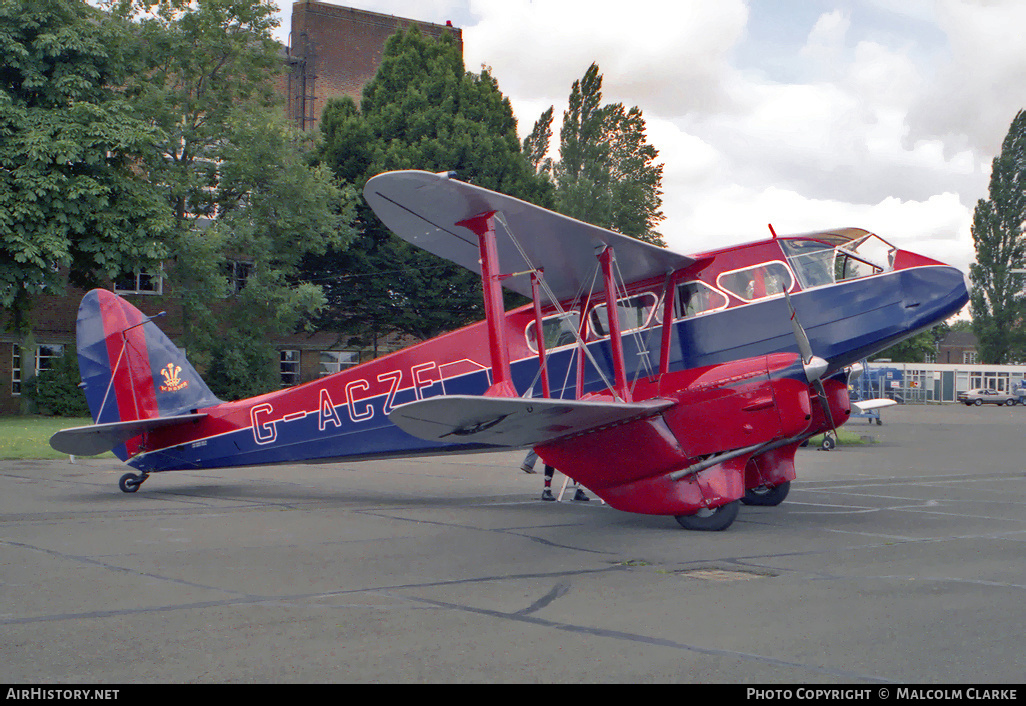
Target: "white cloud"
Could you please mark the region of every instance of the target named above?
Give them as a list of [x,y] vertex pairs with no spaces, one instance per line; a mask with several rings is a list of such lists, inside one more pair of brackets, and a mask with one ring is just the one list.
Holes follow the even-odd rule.
[[[854,204],[828,199],[811,199],[795,191],[774,186],[751,190],[737,185],[725,185],[721,188],[675,199],[667,208],[680,212],[671,229],[666,228],[664,234],[669,247],[684,252],[696,252],[769,237],[769,223],[779,235],[803,233],[841,227],[861,227],[876,233],[898,247],[911,250],[966,270],[973,257],[972,247],[962,236],[971,226],[971,212],[961,204],[956,193],[942,193],[921,201],[903,201],[892,196],[874,204]],[[724,207],[732,203],[743,204],[743,208]]]
[[646,114],[674,115],[686,110],[711,109],[724,101],[721,85],[724,72],[728,70],[727,54],[742,33],[748,11],[741,0],[723,0],[714,4],[701,0],[638,0],[627,5],[617,0],[595,0],[586,4],[569,0],[536,3],[525,0],[472,0],[471,9],[482,21],[462,31],[467,66],[490,65],[504,92],[526,98],[565,101],[573,81],[581,77],[590,64],[597,61],[604,78],[604,96],[607,102],[622,102],[630,106],[643,104]]
[[840,60],[843,54],[846,35],[850,26],[849,14],[838,9],[820,16],[810,32],[805,45],[800,51],[800,56],[809,61],[830,65]]
[[950,44],[950,55],[910,112],[909,120],[912,137],[934,137],[944,139],[949,150],[972,149],[987,155],[996,154],[1015,114],[1026,107],[1026,52],[1023,31],[1026,26],[1026,4],[1018,0],[937,0],[938,25],[946,34]]
[[595,61],[603,72],[604,101],[638,105],[646,116],[649,137],[664,164],[664,235],[674,248],[689,252],[765,236],[772,221],[780,234],[851,225],[872,229],[899,245],[965,268],[973,256],[969,227],[975,200],[985,197],[989,166],[1016,110],[1026,107],[1026,44],[1019,36],[1026,25],[1026,4],[1018,0],[876,0],[823,2],[823,12],[785,3],[772,9],[740,0],[640,0],[627,4],[612,0],[435,0],[426,4],[398,0],[338,1],[342,4],[439,23],[451,18],[463,31],[465,63],[471,71],[486,63],[513,106],[523,136],[546,107],[555,106],[554,144],[571,85]]

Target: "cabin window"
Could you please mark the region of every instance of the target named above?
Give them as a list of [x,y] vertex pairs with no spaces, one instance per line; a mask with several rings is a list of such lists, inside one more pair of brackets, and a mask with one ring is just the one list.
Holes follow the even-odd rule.
[[793,284],[790,272],[783,262],[776,261],[761,264],[756,266],[720,274],[716,280],[719,287],[730,292],[740,299],[747,301],[753,301],[782,294],[792,288]]
[[869,234],[864,237],[837,248],[837,259],[835,263],[835,271],[838,280],[853,279],[893,270],[893,264],[896,248],[874,234]]
[[835,283],[835,248],[830,244],[816,240],[781,240],[781,246],[803,289],[821,286]]
[[817,239],[789,239],[780,241],[783,250],[803,289],[821,286],[840,281],[864,277],[892,270],[895,248],[874,234],[868,234],[863,237],[836,245]]
[[[650,323],[657,306],[657,297],[651,293],[645,293],[640,295],[618,299],[617,304],[618,320],[621,334],[632,332],[644,328]],[[593,308],[590,314],[589,321],[590,328],[593,334],[598,337],[608,337],[610,332],[607,306],[603,304]]]
[[[576,344],[576,333],[580,327],[580,314],[575,311],[546,317],[542,319],[545,351],[550,351]],[[534,352],[538,352],[536,322],[532,320],[526,327],[525,334],[527,345]]]
[[699,281],[692,281],[679,284],[676,289],[674,319],[678,319],[691,317],[708,312],[726,308],[728,304],[727,297],[703,282]]

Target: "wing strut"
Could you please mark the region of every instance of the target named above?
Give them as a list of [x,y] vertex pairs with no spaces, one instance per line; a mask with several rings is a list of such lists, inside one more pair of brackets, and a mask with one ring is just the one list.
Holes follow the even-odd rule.
[[455,225],[466,227],[477,235],[479,240],[482,285],[489,340],[493,382],[484,396],[509,397],[517,397],[516,389],[513,385],[506,337],[505,310],[503,301],[501,279],[495,237],[495,211],[488,211],[459,222]]
[[538,350],[539,362],[539,366],[544,398],[551,398],[551,393],[543,331],[543,326],[539,286],[539,274],[537,270],[531,270],[531,279],[532,295],[535,318],[535,327]]
[[659,372],[660,376],[668,374],[672,335],[675,298],[675,288],[676,278],[673,272],[667,273],[664,289],[663,314],[660,348]]
[[613,248],[607,246],[598,255],[603,272],[610,342],[613,358],[616,392],[621,399],[627,402],[631,401],[630,391],[627,386],[619,319],[619,312],[617,306],[617,292],[612,270],[614,258]]

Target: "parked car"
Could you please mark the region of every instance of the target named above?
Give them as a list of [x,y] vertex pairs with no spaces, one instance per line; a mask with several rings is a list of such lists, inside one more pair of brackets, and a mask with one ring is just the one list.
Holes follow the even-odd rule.
[[989,389],[975,389],[965,392],[960,392],[957,396],[958,401],[970,406],[970,405],[979,406],[985,403],[1003,405],[1014,406],[1019,402],[1020,398],[1018,394],[1013,392],[1005,392]]

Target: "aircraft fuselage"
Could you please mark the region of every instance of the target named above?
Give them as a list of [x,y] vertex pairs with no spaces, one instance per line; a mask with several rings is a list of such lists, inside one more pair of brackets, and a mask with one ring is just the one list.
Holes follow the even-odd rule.
[[[660,394],[659,377],[687,370],[797,350],[782,286],[790,287],[790,298],[816,354],[828,361],[831,374],[957,312],[968,299],[964,275],[954,268],[905,251],[891,251],[891,269],[845,278],[818,284],[801,271],[803,253],[785,253],[779,238],[699,255],[700,265],[679,274],[671,294],[675,299],[666,360],[661,362],[665,279],[631,283],[620,297],[624,370],[635,395]],[[208,416],[195,424],[151,432],[123,449],[128,464],[144,472],[266,464],[311,462],[481,451],[495,447],[470,441],[443,443],[411,437],[389,421],[388,414],[398,405],[439,395],[482,395],[492,383],[487,325],[484,321],[296,387],[198,410]],[[604,298],[594,295],[586,305],[563,303],[565,316],[549,306],[543,313],[550,396],[572,399],[606,390],[614,376],[613,350],[603,324]],[[512,379],[518,395],[541,396],[535,313],[531,305],[506,313],[505,328]],[[582,351],[568,329],[576,328],[592,356],[581,363]],[[800,379],[800,365],[787,375]],[[750,276],[746,291],[739,282]]]

